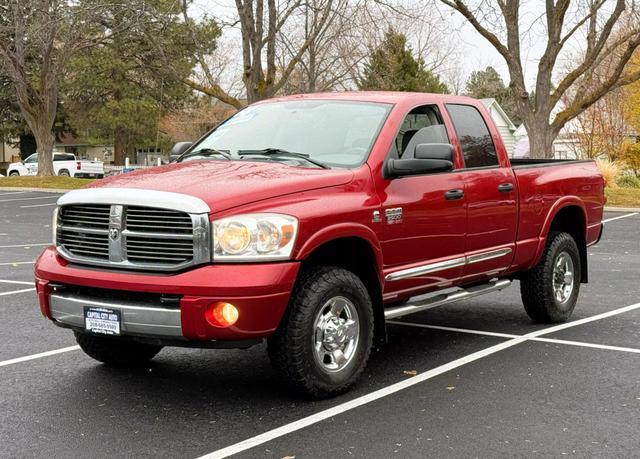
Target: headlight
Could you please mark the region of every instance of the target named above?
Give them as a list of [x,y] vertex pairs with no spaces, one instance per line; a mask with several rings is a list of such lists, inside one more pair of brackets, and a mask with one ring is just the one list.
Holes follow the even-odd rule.
[[60,208],[56,207],[53,213],[52,222],[52,229],[53,245],[57,245],[57,235],[58,217],[59,209]]
[[286,215],[270,213],[255,213],[224,218],[213,222],[213,256],[215,261],[272,261],[289,259],[294,246],[298,227],[298,220],[294,217]]

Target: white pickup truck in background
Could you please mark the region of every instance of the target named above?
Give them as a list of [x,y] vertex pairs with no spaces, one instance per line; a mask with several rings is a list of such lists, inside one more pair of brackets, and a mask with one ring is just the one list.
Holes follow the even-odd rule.
[[[70,153],[54,152],[53,163],[54,171],[55,175],[80,178],[104,178],[104,169],[103,162],[99,161],[81,160],[77,159],[75,155]],[[7,176],[15,176],[36,175],[38,170],[38,158],[36,152],[23,161],[10,164],[7,170]]]

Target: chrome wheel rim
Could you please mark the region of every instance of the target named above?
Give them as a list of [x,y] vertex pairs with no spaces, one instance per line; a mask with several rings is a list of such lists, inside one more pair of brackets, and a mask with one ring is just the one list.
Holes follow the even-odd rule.
[[313,342],[315,359],[322,369],[328,372],[339,372],[352,361],[356,353],[359,337],[359,322],[357,310],[353,302],[343,296],[337,296],[328,300],[322,307],[316,317],[314,324]]
[[558,303],[563,304],[567,302],[571,296],[574,286],[574,265],[571,256],[566,252],[561,252],[556,259],[554,264],[553,279],[553,283],[554,297]]

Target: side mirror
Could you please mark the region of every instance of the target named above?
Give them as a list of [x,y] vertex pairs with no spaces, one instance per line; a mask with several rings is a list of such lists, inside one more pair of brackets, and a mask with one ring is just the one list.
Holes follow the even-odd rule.
[[418,159],[414,158],[400,159],[394,159],[392,158],[388,160],[385,169],[385,177],[390,178],[414,175],[418,175],[430,173],[445,172],[449,171],[453,169],[453,164],[451,161],[435,159]]
[[433,143],[416,145],[413,158],[390,158],[387,162],[384,169],[384,174],[385,178],[389,178],[432,173],[445,172],[453,170],[454,151],[452,145],[448,144]]
[[453,163],[454,153],[453,147],[451,144],[441,143],[427,143],[416,145],[414,158],[419,159],[423,159],[444,160]]
[[172,148],[170,152],[170,162],[174,162],[185,152],[193,145],[193,142],[177,142]]

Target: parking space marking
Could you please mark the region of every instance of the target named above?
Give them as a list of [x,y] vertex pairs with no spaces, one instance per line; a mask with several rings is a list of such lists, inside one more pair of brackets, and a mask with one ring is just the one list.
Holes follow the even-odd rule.
[[0,283],[21,284],[19,285],[33,285],[34,283],[33,281],[29,282],[25,281],[7,280],[0,280]]
[[[395,325],[439,330],[442,331],[450,331],[460,333],[497,337],[512,338],[523,337],[523,335],[519,335],[495,332],[489,332],[485,331],[443,326],[396,321],[389,321],[388,323]],[[527,341],[542,342],[575,346],[633,353],[640,353],[640,349],[607,345],[578,341],[539,337],[535,338],[529,338]]]
[[562,330],[627,312],[640,308],[640,303],[620,308],[586,318],[546,328],[516,337],[473,353],[394,384],[290,423],[205,455],[199,459],[215,459],[224,458],[242,452],[338,415],[419,384],[447,372],[527,341],[531,338],[535,338]]
[[32,360],[50,356],[81,349],[76,345],[54,350],[40,353],[22,357],[12,359],[4,361],[0,361],[0,367]]
[[634,216],[639,214],[638,212],[634,212],[634,213],[627,214],[620,216],[615,217],[603,220],[602,223],[604,224],[613,221],[617,220]]
[[0,266],[9,266],[20,265],[31,264],[35,264],[35,261],[22,261],[20,262],[10,262],[0,263]]
[[50,199],[57,199],[60,197],[56,195],[51,195],[53,196],[46,196],[36,197],[24,198],[8,199],[0,200],[0,203],[8,202],[23,201],[31,200]]
[[55,206],[57,205],[57,201],[56,203],[48,203],[44,204],[30,205],[20,206],[20,208],[31,208],[40,207],[51,206]]
[[52,244],[50,243],[35,243],[31,244],[24,244],[10,245],[6,245],[0,246],[0,248],[13,248],[28,247],[43,246],[47,246]]
[[1,193],[0,192],[0,196],[6,196],[18,194],[32,193],[29,191],[21,191],[17,192]]
[[29,288],[27,289],[23,289],[14,291],[4,292],[0,292],[0,296],[5,296],[22,293],[27,292],[35,291],[35,288]]

